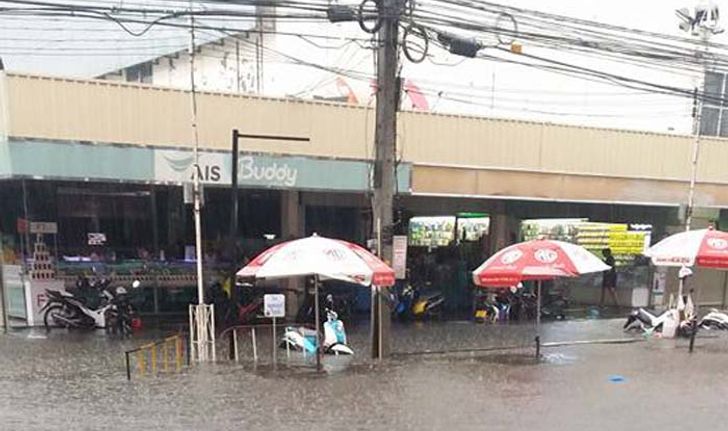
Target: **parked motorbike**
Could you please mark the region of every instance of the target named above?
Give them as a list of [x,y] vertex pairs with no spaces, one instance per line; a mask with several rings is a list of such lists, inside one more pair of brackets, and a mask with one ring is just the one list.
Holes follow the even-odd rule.
[[711,330],[728,330],[728,314],[727,314],[716,309],[711,309],[711,311],[707,314],[699,321],[698,326],[701,328]]
[[[83,328],[88,329],[113,327],[123,334],[130,334],[135,313],[127,295],[127,290],[123,287],[111,288],[109,280],[102,280],[88,285],[92,289],[98,286],[95,299],[87,290],[83,295],[77,296],[69,292],[46,289],[48,300],[40,310],[44,317],[44,325],[49,330],[53,325],[67,328]],[[134,289],[139,288],[139,281],[134,281],[132,285]],[[80,294],[77,289],[75,294]]]
[[443,294],[439,290],[431,289],[416,292],[411,312],[414,318],[420,319],[441,318],[443,312],[445,299]]
[[[631,312],[626,321],[623,327],[626,331],[639,331],[649,335],[655,332],[662,332],[666,326],[672,322],[679,322],[679,312],[675,309],[668,309],[658,314],[647,310],[642,307]],[[695,329],[694,329],[692,320],[683,320],[677,324],[676,333],[681,336],[690,336]]]
[[397,294],[391,294],[391,299],[393,304],[392,309],[393,316],[403,321],[412,318],[412,308],[415,296],[415,290],[410,284],[406,284]]
[[496,323],[501,317],[502,310],[494,297],[489,297],[489,295],[484,295],[480,294],[476,299],[474,315],[474,319],[476,322],[489,323]]
[[566,317],[565,313],[568,306],[568,299],[563,295],[553,292],[548,292],[542,297],[541,318],[551,318],[559,320],[564,320]]
[[[110,301],[111,307],[107,310],[105,315],[106,323],[105,328],[107,332],[116,335],[128,336],[132,334],[134,330],[141,326],[141,321],[138,317],[135,308],[128,292],[124,287],[116,287],[114,296]],[[132,289],[138,289],[140,285],[140,281],[136,280],[132,284]]]
[[[322,351],[324,354],[343,355],[354,355],[353,350],[348,346],[346,334],[343,322],[339,319],[337,314],[332,309],[326,309],[327,320],[323,325],[323,346]],[[316,330],[303,327],[286,327],[280,346],[281,347],[301,351],[307,354],[316,354],[317,344]]]

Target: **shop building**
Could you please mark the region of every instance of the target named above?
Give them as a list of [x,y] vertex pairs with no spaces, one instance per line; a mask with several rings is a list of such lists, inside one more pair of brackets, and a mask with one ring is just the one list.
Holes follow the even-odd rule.
[[[82,258],[118,261],[145,261],[146,268],[159,268],[150,293],[151,310],[165,312],[191,298],[178,287],[190,283],[184,261],[192,241],[192,225],[183,187],[192,177],[191,130],[189,124],[189,95],[185,91],[135,84],[8,74],[3,80],[0,153],[0,194],[3,209],[0,219],[8,262],[18,261],[22,242],[28,257],[40,236],[56,271],[48,278],[69,282],[76,272],[66,269]],[[522,237],[522,220],[569,217],[593,222],[651,226],[651,237],[656,239],[680,225],[680,204],[686,200],[692,137],[481,118],[402,112],[399,120],[396,233],[409,234],[412,247],[423,247],[409,221],[415,217],[447,216],[462,222],[452,224],[456,250],[464,290],[469,288],[466,274],[473,262]],[[252,134],[307,137],[309,141],[242,140],[239,167],[239,236],[236,240],[242,254],[251,254],[272,241],[318,233],[365,243],[371,233],[369,190],[374,115],[369,108],[340,104],[255,97],[224,93],[200,93],[201,178],[206,186],[203,235],[212,276],[215,261],[225,261],[232,207],[230,189],[232,157],[229,148],[233,128]],[[728,156],[728,147],[721,138],[705,138],[702,143],[696,198],[699,209],[696,226],[719,223],[728,207],[728,175],[719,162]],[[726,282],[713,276],[705,282],[715,287],[701,299],[715,304],[723,300]],[[57,233],[31,233],[31,223],[54,222]],[[38,303],[37,293],[16,295],[27,303]],[[454,303],[466,302],[460,292],[454,292]],[[142,271],[130,264],[128,278]]]

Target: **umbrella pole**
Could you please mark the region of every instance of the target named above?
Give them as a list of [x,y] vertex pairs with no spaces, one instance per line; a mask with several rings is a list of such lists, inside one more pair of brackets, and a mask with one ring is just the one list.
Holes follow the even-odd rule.
[[378,318],[378,359],[381,360],[383,355],[382,351],[383,347],[382,342],[383,344],[382,337],[382,307],[383,305],[382,300],[382,296],[381,287],[377,285],[377,291],[378,295],[377,296]]
[[321,354],[322,350],[320,332],[320,321],[319,298],[319,278],[317,274],[315,277],[315,308],[315,325],[317,346],[316,347],[316,367],[317,371],[321,371]]
[[537,282],[537,303],[536,326],[536,335],[535,339],[536,347],[536,356],[539,357],[540,355],[540,331],[541,309],[541,291],[542,283],[539,279]]

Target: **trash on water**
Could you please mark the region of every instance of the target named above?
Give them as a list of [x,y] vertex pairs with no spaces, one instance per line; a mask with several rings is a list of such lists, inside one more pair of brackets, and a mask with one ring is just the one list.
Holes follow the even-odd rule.
[[610,375],[608,378],[608,380],[612,383],[622,383],[626,382],[626,378],[624,376],[618,375]]

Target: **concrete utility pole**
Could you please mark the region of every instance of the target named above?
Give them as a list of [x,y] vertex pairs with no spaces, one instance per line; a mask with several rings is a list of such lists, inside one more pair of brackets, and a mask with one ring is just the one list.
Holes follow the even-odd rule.
[[3,270],[4,262],[4,250],[2,240],[2,236],[0,232],[0,306],[2,313],[3,331],[8,334],[10,325],[9,322],[9,313],[7,301],[6,291],[4,283],[4,274]]
[[[382,238],[378,247],[381,251],[381,258],[392,264],[393,203],[395,186],[395,173],[396,131],[399,90],[397,83],[398,57],[398,35],[399,17],[402,6],[402,0],[382,0],[379,14],[383,22],[378,34],[377,71],[375,150],[375,159],[373,181],[373,238]],[[389,350],[390,313],[386,311],[380,290],[375,296],[376,300],[372,305],[372,320],[373,324],[372,339],[372,354],[376,359],[385,356]],[[380,225],[381,232],[376,232]]]

